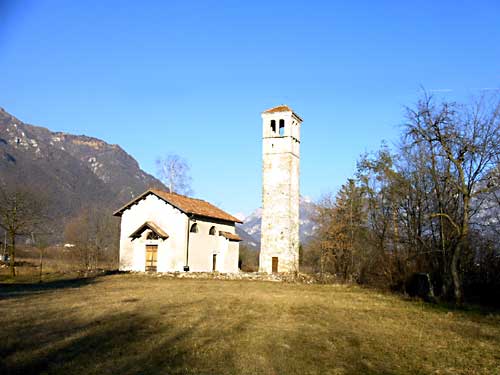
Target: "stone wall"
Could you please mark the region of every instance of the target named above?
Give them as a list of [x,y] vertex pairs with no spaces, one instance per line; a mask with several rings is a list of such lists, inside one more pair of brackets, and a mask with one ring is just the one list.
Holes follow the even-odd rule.
[[[278,257],[278,272],[298,272],[299,257],[299,181],[300,123],[292,112],[279,112],[262,114],[263,122],[263,181],[262,204],[263,209],[261,235],[261,250],[259,262],[259,271],[272,273],[272,257]],[[279,134],[279,125],[281,119],[285,124],[284,133]],[[276,124],[276,132],[271,125],[271,120]]]
[[[337,282],[334,278],[327,279],[322,279],[314,275],[299,273],[287,273],[273,274],[258,272],[244,272],[230,273],[208,272],[166,272],[162,273],[146,272],[137,272],[137,274],[159,278],[199,279],[210,280],[237,280],[260,281],[282,282],[291,283],[304,283],[308,284],[331,283]],[[326,282],[322,281],[324,280],[329,280]]]

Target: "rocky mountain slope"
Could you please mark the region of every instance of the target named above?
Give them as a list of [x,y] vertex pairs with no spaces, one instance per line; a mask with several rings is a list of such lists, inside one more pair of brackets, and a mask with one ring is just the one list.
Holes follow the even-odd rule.
[[63,225],[66,219],[77,214],[82,207],[96,205],[111,212],[138,194],[150,187],[165,188],[159,180],[141,170],[136,160],[117,145],[111,145],[101,140],[85,136],[79,136],[58,132],[52,132],[45,128],[26,124],[0,108],[0,184],[10,186],[19,185],[48,197],[49,214],[53,219],[55,227]]
[[[0,108],[0,186],[22,186],[37,194],[47,197],[48,210],[56,236],[61,240],[66,220],[78,214],[82,207],[97,206],[110,214],[116,209],[150,187],[167,189],[160,181],[141,170],[136,160],[117,145],[112,145],[98,139],[82,135],[75,135],[59,132],[52,132],[46,128],[27,124]],[[244,224],[237,227],[237,232],[248,247],[255,249],[260,249],[260,231],[262,210],[260,208],[244,219]],[[310,218],[314,210],[314,204],[309,200],[301,198],[300,205],[300,241],[305,242],[315,229]]]

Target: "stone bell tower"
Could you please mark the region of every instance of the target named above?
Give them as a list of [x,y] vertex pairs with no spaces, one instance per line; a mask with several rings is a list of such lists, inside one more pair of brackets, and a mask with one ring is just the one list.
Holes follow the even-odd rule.
[[269,273],[298,271],[299,261],[299,171],[300,149],[300,127],[303,120],[286,105],[281,105],[267,110],[262,113],[263,125],[263,188],[262,205],[261,248],[259,263],[259,271]]

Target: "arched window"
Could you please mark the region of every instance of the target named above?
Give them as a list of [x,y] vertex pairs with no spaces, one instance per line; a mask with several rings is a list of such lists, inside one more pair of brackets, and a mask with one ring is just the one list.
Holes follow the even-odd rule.
[[198,227],[197,223],[193,223],[190,229],[191,234],[192,233],[198,233]]
[[271,120],[271,129],[274,134],[276,131],[276,122],[275,120]]
[[216,234],[216,230],[215,226],[212,226],[209,231],[209,235],[214,235]]
[[279,122],[279,134],[280,136],[284,136],[285,128],[285,123],[284,119],[280,119]]
[[158,240],[159,238],[159,237],[155,232],[151,231],[152,232],[149,232],[147,236],[147,240]]

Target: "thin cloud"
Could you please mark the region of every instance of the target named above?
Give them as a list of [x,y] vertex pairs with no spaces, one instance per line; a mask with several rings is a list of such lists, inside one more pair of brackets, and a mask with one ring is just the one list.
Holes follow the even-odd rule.
[[472,90],[487,91],[500,91],[500,88],[489,87],[485,87],[483,88],[475,88]]
[[448,92],[452,92],[453,90],[454,89],[444,88],[441,88],[437,89],[433,89],[427,90],[430,92],[441,93]]

